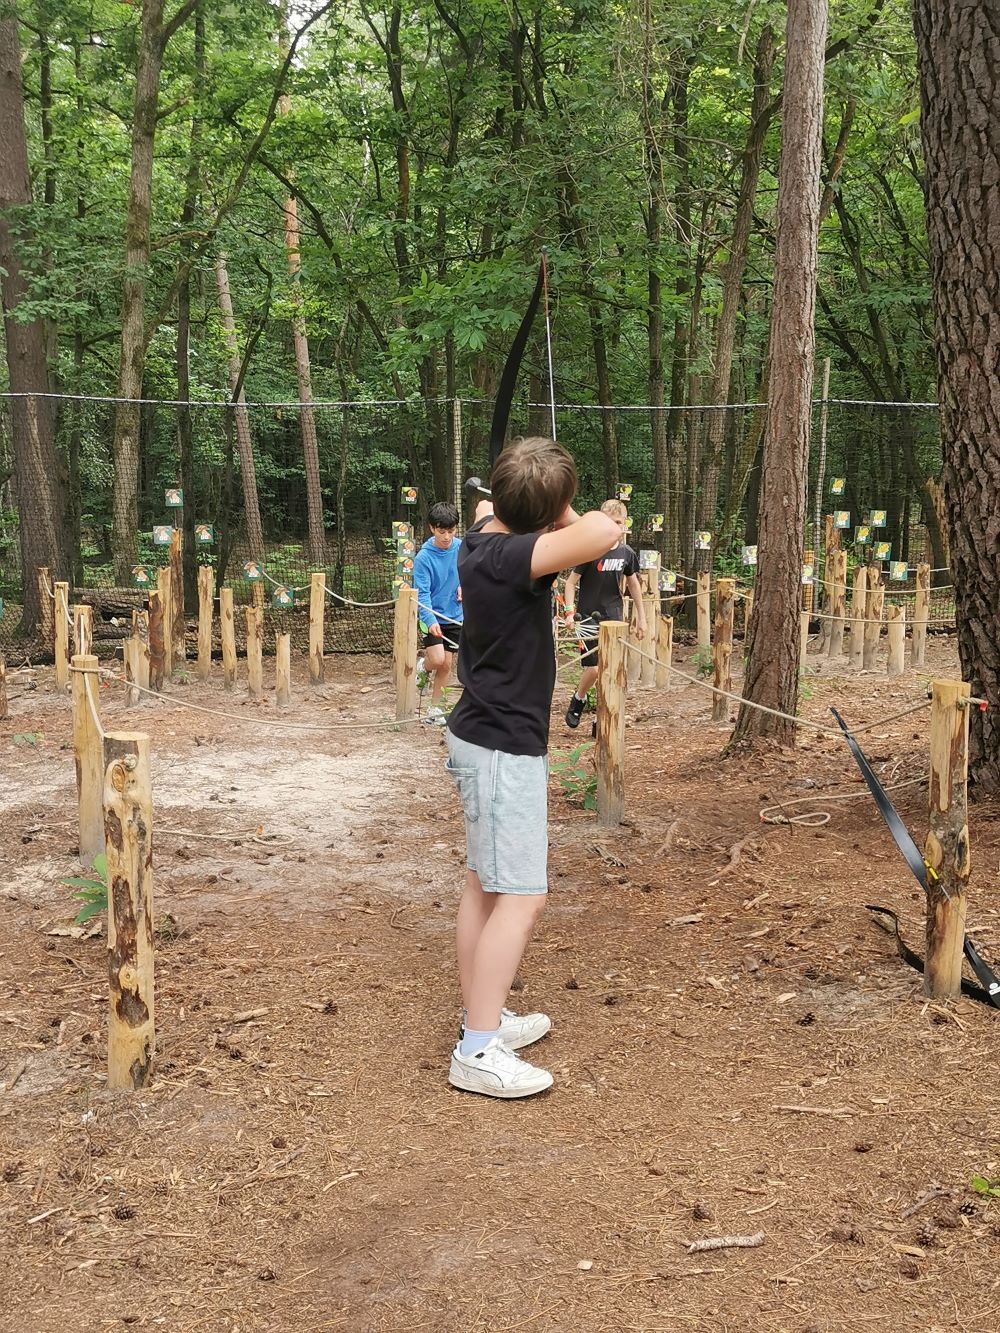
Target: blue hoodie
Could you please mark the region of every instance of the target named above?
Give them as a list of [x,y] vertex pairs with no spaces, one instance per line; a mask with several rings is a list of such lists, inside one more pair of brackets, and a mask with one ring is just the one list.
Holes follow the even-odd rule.
[[436,546],[433,538],[428,538],[414,559],[413,580],[418,593],[418,618],[427,627],[436,623],[461,623],[463,618],[462,605],[459,600],[458,555],[460,543],[456,538],[447,550]]

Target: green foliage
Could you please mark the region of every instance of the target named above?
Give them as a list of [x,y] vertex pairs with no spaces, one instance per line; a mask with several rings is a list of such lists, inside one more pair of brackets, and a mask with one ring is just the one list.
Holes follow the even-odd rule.
[[38,732],[18,732],[13,734],[11,738],[12,742],[16,746],[20,746],[37,747],[44,739],[44,733]]
[[72,896],[82,904],[75,918],[75,925],[83,924],[94,916],[107,910],[108,902],[108,875],[106,854],[100,853],[94,857],[92,865],[93,873],[91,877],[71,877],[62,881],[66,886],[74,889]]
[[582,805],[583,809],[590,811],[597,810],[597,784],[596,773],[586,764],[582,762],[583,755],[592,748],[592,744],[588,742],[579,745],[567,752],[559,752],[552,755],[550,761],[550,770],[557,779],[568,799],[574,803]]
[[690,660],[699,678],[706,679],[714,675],[714,665],[712,649],[709,645],[701,645],[693,653]]
[[993,1180],[975,1173],[970,1180],[970,1188],[976,1193],[990,1200],[1000,1198],[1000,1180]]

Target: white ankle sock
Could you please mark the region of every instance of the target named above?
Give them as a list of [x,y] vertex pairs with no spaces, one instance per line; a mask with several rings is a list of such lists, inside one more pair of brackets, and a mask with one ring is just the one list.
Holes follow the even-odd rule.
[[460,1055],[467,1058],[474,1055],[485,1048],[493,1039],[499,1035],[499,1029],[484,1031],[475,1030],[465,1027],[459,1046]]

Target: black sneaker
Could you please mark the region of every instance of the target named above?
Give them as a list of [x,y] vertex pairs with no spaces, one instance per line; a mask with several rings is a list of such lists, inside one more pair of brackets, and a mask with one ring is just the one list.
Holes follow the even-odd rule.
[[565,714],[565,722],[568,727],[575,729],[579,726],[580,721],[585,708],[585,700],[582,700],[574,694]]

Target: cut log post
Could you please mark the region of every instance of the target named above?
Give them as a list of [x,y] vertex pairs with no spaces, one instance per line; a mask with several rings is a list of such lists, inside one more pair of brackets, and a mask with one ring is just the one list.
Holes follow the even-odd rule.
[[960,995],[966,912],[966,892],[970,870],[970,853],[967,815],[968,742],[970,685],[962,681],[933,681],[931,695],[929,802],[929,829],[923,854],[929,867],[928,880],[924,994],[933,998],[956,998]]
[[832,618],[825,622],[829,628],[829,639],[828,656],[833,657],[840,657],[844,650],[844,637],[847,583],[847,551],[836,549],[830,553],[830,578],[828,598],[825,603],[825,611]]
[[93,641],[93,612],[91,606],[78,604],[71,607],[71,613],[73,625],[73,652],[77,655],[89,655],[92,649]]
[[876,565],[868,568],[868,584],[866,604],[866,619],[864,637],[863,664],[867,671],[875,668],[881,633],[885,591],[881,581],[881,571]]
[[309,677],[312,685],[322,685],[325,679],[324,634],[326,603],[326,577],[324,572],[313,572],[310,579],[309,626]]
[[655,684],[657,688],[666,690],[670,688],[673,642],[674,621],[672,616],[661,615],[657,620]]
[[107,915],[109,996],[108,1085],[111,1090],[136,1090],[146,1085],[155,1048],[154,1003],[154,941],[152,847],[152,810],[149,737],[138,733],[109,733],[105,739],[103,789],[104,849],[107,857],[108,907]]
[[0,653],[0,720],[6,720],[9,716],[9,704],[7,692],[6,675],[6,665],[4,656]]
[[171,638],[171,657],[172,667],[179,663],[183,666],[186,660],[186,616],[183,571],[183,529],[175,526],[172,533],[169,560],[170,574]]
[[234,689],[236,681],[237,667],[233,591],[230,587],[222,587],[219,591],[221,640],[223,668],[223,685],[226,690]]
[[158,692],[162,691],[165,668],[164,610],[162,596],[159,589],[151,589],[149,593],[148,630],[149,681],[151,690]]
[[630,691],[638,684],[641,667],[641,659],[634,648],[638,646],[635,634],[636,614],[632,599],[626,596],[623,600],[623,620],[627,627],[626,646],[627,644],[626,659],[627,687]]
[[396,699],[396,719],[402,721],[416,716],[417,703],[417,686],[416,671],[418,636],[418,624],[417,589],[404,587],[399,589],[395,605],[393,653],[393,670]]
[[930,611],[931,591],[931,567],[926,563],[918,563],[916,571],[916,590],[911,649],[911,664],[914,668],[923,666],[925,661],[927,632]]
[[851,610],[849,663],[852,668],[861,669],[863,662],[863,653],[867,598],[867,568],[863,565],[858,565],[854,568]]
[[905,610],[901,605],[893,604],[888,607],[886,612],[888,645],[887,673],[890,679],[903,674],[905,662]]
[[640,658],[640,689],[655,689],[657,664],[655,658],[655,637],[660,616],[660,597],[658,584],[659,568],[643,570],[643,579],[644,585],[643,600],[646,628],[644,641],[639,645],[643,654]]
[[716,599],[715,632],[713,647],[714,692],[712,698],[712,717],[715,722],[728,719],[730,701],[722,691],[732,693],[731,665],[733,638],[733,623],[735,599],[735,581],[730,578],[719,578],[716,584]]
[[751,584],[747,589],[743,597],[744,605],[744,619],[743,623],[744,635],[744,642],[748,640],[750,623],[752,618],[755,596],[755,585]]
[[197,674],[199,680],[206,682],[210,679],[212,649],[215,579],[214,569],[208,565],[201,565],[198,570],[198,641]]
[[711,579],[710,571],[698,571],[696,577],[696,607],[697,645],[698,649],[709,649],[711,645],[710,600]]
[[64,690],[69,687],[69,633],[70,627],[69,604],[69,584],[65,582],[56,582],[54,586],[54,651],[55,677],[57,688]]
[[103,732],[100,720],[97,668],[98,657],[88,654],[74,654],[71,675],[73,714],[73,736],[79,810],[79,857],[84,866],[90,866],[94,857],[104,850],[103,786],[104,782]]
[[157,571],[157,588],[159,592],[162,612],[163,660],[163,677],[169,679],[172,673],[173,661],[173,618],[172,595],[172,579],[170,567],[166,566]]
[[291,682],[291,672],[290,633],[279,633],[276,637],[276,703],[278,707],[288,707],[291,700],[290,688]]
[[125,705],[126,709],[136,707],[140,702],[140,694],[136,687],[138,676],[138,653],[140,645],[135,635],[124,641],[123,649],[124,673],[126,683],[125,696]]
[[625,704],[627,685],[626,644],[626,624],[622,621],[602,621],[599,627],[598,649],[597,712],[595,757],[597,784],[597,823],[604,828],[621,825],[625,804]]
[[[149,616],[147,611],[133,610],[133,639],[137,642],[136,657],[136,682],[140,690],[148,690],[150,686]],[[140,691],[140,702],[143,697]]]
[[262,616],[256,607],[249,605],[245,607],[246,629],[246,648],[249,697],[256,702],[261,702],[263,697],[262,628]]
[[811,612],[806,610],[800,610],[800,668],[803,669],[807,666],[807,657],[811,616]]
[[42,643],[46,649],[53,645],[54,623],[54,608],[53,591],[49,567],[36,567],[36,577],[40,610],[39,617],[39,632]]

